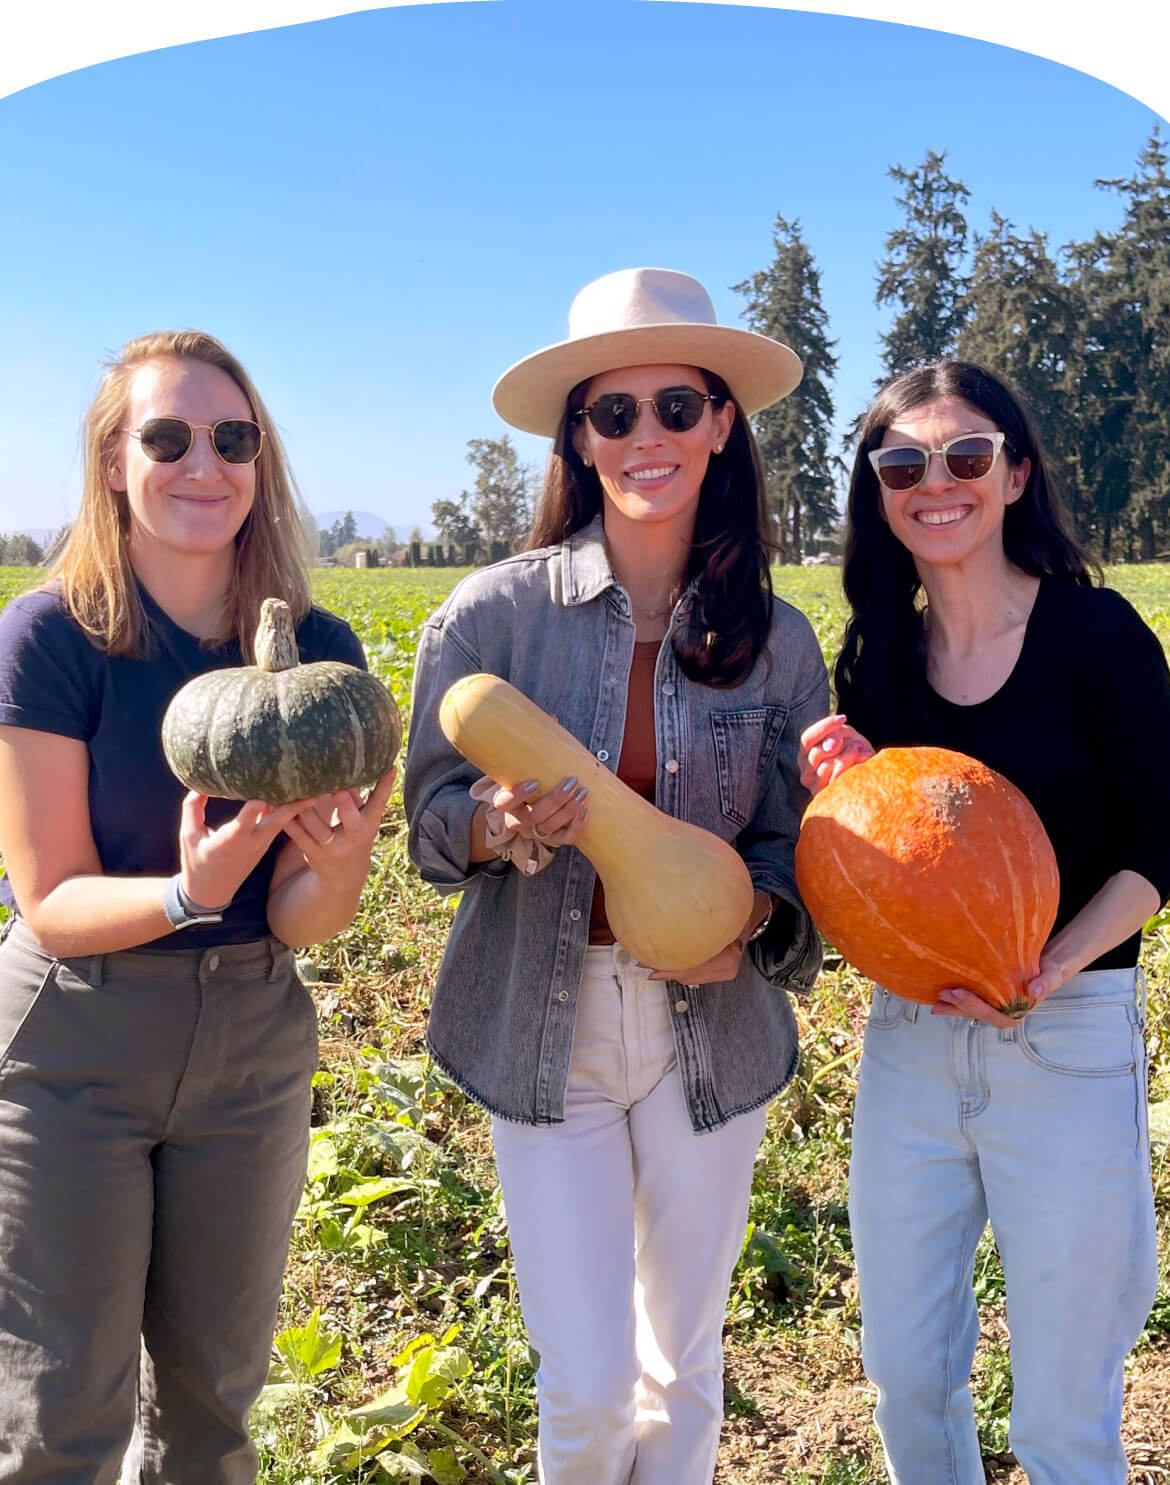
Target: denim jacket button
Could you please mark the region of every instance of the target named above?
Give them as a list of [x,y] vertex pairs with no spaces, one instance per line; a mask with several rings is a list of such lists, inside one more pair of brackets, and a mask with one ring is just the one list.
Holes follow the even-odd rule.
[[667,772],[673,774],[678,772],[680,767],[678,760],[672,758],[667,760],[664,766]]
[[597,752],[596,756],[598,760],[604,763],[608,761],[610,755],[606,749],[602,749]]
[[661,695],[668,697],[675,695],[676,688],[674,684],[670,682],[665,682],[661,688]]
[[556,998],[560,1002],[566,1002],[569,998],[569,992],[563,990],[558,993]]
[[686,1013],[689,1009],[688,1002],[684,999],[680,999],[674,1003],[674,1008],[675,1012],[681,1015]]
[[571,921],[575,922],[580,920],[582,915],[579,909],[574,908],[570,911],[569,916]]

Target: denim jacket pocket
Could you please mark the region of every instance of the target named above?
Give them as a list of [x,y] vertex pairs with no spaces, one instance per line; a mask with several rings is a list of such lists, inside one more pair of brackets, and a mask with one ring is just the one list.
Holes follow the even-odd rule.
[[1137,1008],[1132,1002],[1111,1001],[1074,1005],[1041,1005],[1021,1019],[1018,1029],[1019,1046],[1028,1060],[1049,1071],[1069,1076],[1092,1077],[1113,1077],[1133,1074],[1137,1065],[1135,1053],[1136,1037],[1139,1033]]
[[714,744],[720,804],[723,815],[740,828],[746,827],[754,815],[763,777],[773,761],[787,716],[787,708],[780,706],[765,706],[743,710],[711,713],[710,718]]

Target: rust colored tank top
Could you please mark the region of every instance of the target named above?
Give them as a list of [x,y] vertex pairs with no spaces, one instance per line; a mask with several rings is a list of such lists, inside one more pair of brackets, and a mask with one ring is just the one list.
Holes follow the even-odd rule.
[[[661,641],[636,642],[629,678],[624,736],[616,775],[638,794],[653,803],[655,799],[657,760],[654,723],[654,673]],[[595,885],[590,916],[589,944],[594,945],[612,944],[616,941],[606,918],[603,887],[599,877]]]

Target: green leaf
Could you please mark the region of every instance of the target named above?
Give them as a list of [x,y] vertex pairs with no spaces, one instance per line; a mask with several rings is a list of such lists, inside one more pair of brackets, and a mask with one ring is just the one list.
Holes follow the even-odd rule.
[[340,1358],[342,1343],[340,1336],[321,1332],[319,1328],[320,1308],[316,1307],[304,1327],[291,1327],[280,1333],[275,1339],[274,1346],[287,1363],[293,1378],[299,1381],[306,1380],[334,1367]]
[[390,1479],[401,1481],[411,1481],[429,1478],[431,1473],[427,1458],[413,1446],[407,1443],[403,1444],[400,1451],[387,1450],[377,1456],[377,1464],[380,1472]]
[[307,1179],[310,1182],[322,1181],[336,1174],[339,1167],[339,1160],[337,1148],[333,1140],[326,1131],[319,1131],[314,1133],[311,1139],[308,1158]]
[[413,1429],[425,1417],[427,1409],[402,1386],[396,1386],[381,1394],[369,1403],[349,1412],[347,1416],[350,1422],[376,1426],[391,1438],[400,1438]]
[[467,1472],[459,1462],[452,1447],[429,1450],[428,1463],[431,1474],[438,1485],[459,1485],[466,1476]]
[[371,1180],[361,1181],[336,1198],[340,1204],[363,1209],[374,1202],[405,1191],[416,1191],[416,1182],[402,1177],[387,1177]]
[[331,1217],[325,1217],[319,1223],[317,1229],[317,1240],[321,1247],[327,1251],[336,1251],[345,1245],[346,1235],[343,1226],[335,1219]]
[[302,1389],[301,1384],[294,1382],[278,1382],[265,1385],[255,1402],[249,1415],[251,1426],[258,1427],[274,1422],[279,1412],[287,1406],[295,1402]]

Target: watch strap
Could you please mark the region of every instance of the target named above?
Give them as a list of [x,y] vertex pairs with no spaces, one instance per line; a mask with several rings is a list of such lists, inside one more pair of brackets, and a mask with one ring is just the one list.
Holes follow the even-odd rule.
[[163,897],[163,910],[172,927],[179,929],[194,925],[222,923],[224,909],[205,909],[191,902],[181,888],[181,874],[176,874],[167,881]]

